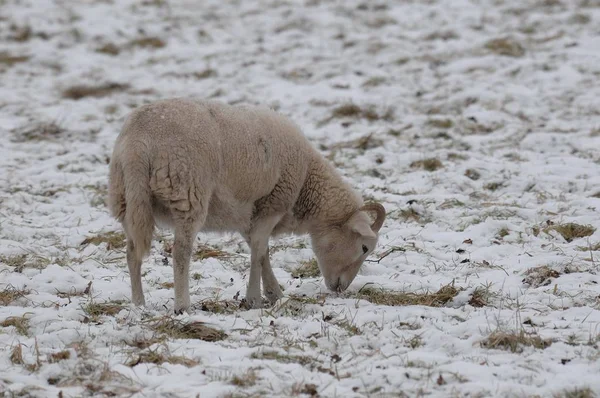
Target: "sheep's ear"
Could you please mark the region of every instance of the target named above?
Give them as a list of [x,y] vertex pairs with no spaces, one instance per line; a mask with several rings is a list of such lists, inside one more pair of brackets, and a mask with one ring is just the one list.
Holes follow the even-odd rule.
[[348,221],[348,225],[352,231],[357,233],[362,236],[368,238],[376,238],[376,234],[372,229],[367,220],[363,217],[356,217],[356,215],[360,213],[358,212]]

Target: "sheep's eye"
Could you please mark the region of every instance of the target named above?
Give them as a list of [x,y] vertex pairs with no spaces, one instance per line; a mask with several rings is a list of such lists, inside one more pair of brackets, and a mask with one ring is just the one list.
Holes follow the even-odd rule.
[[368,249],[369,248],[365,245],[362,245],[362,247],[363,253],[367,253]]

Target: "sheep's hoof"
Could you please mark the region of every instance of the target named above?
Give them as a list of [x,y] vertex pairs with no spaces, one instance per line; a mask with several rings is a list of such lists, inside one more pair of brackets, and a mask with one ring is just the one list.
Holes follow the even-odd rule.
[[265,292],[265,296],[266,296],[269,303],[270,304],[272,305],[276,303],[279,299],[283,297],[283,293],[280,291],[275,292],[271,292],[267,291],[269,292]]
[[240,307],[242,309],[248,310],[253,309],[257,309],[266,308],[270,306],[270,305],[269,301],[262,298],[263,297],[260,297],[256,298],[244,298],[241,300]]

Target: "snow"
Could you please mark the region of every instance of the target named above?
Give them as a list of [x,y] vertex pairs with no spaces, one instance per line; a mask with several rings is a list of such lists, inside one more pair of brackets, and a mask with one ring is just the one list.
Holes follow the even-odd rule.
[[[0,214],[0,293],[20,289],[25,294],[0,305],[0,323],[22,317],[28,320],[26,336],[8,323],[0,329],[0,395],[42,397],[117,396],[158,397],[290,396],[315,393],[323,397],[397,396],[478,397],[565,396],[577,389],[600,394],[600,292],[597,253],[600,231],[568,242],[551,227],[569,222],[600,228],[600,153],[600,2],[593,0],[484,0],[376,1],[281,0],[239,1],[87,0],[76,2],[28,0],[0,0]],[[109,158],[126,113],[145,103],[172,96],[212,98],[231,103],[262,103],[290,116],[363,196],[383,202],[388,212],[378,247],[344,294],[329,293],[320,277],[293,279],[289,270],[314,258],[306,235],[272,240],[271,263],[287,297],[270,309],[216,313],[203,309],[202,300],[233,301],[243,298],[248,276],[249,252],[239,235],[198,234],[197,243],[226,251],[226,258],[194,259],[190,269],[193,311],[176,319],[205,322],[228,333],[224,340],[160,339],[147,348],[132,347],[133,341],[157,338],[148,323],[173,313],[172,259],[162,246],[173,237],[169,231],[157,231],[150,257],[143,264],[143,283],[147,304],[143,310],[130,305],[130,287],[124,249],[106,243],[81,245],[86,238],[122,230],[104,206]],[[379,286],[397,292],[432,293],[453,282],[460,292],[441,307],[417,305],[389,306],[370,303],[360,289]],[[515,351],[481,345],[494,331],[552,339],[548,347],[519,346]],[[382,115],[391,108],[391,118],[330,118],[335,107],[351,102]],[[100,95],[68,100],[61,93],[74,85],[97,86],[112,83],[127,85]],[[196,365],[139,363],[131,367],[133,357],[148,352],[185,357]],[[112,315],[90,316],[89,304],[120,301],[122,308]],[[524,281],[533,268],[547,266],[558,273],[531,285]],[[429,172],[412,162],[437,157],[443,167]],[[470,300],[478,289],[489,293],[484,306],[475,308]],[[505,38],[513,54],[498,53],[489,42]],[[165,45],[143,47],[134,40],[158,37]],[[118,55],[97,51],[108,43],[116,46]],[[372,134],[363,151],[354,141]],[[70,358],[55,361],[51,355],[66,350]],[[23,365],[11,355],[21,347]],[[10,262],[26,254],[22,267]]]

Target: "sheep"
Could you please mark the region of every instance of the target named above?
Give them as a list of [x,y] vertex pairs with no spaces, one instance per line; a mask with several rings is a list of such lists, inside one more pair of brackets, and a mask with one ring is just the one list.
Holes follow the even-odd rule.
[[[141,264],[149,252],[155,226],[174,230],[173,262],[174,282],[174,311],[177,315],[190,310],[189,264],[195,238],[200,231],[240,233],[250,248],[250,270],[244,305],[247,309],[258,308],[274,303],[284,295],[271,268],[269,257],[269,237],[283,234],[308,235],[327,288],[334,292],[342,292],[348,288],[366,257],[374,250],[386,215],[384,207],[378,202],[366,204],[337,171],[311,144],[297,125],[288,118],[266,107],[251,105],[232,105],[210,100],[171,98],[144,105],[134,110],[128,115],[116,140],[109,166],[108,204],[111,215],[121,223],[126,236],[126,258],[130,274],[132,301],[135,306],[146,305],[141,282]],[[264,302],[261,293],[261,278],[268,303]]]

